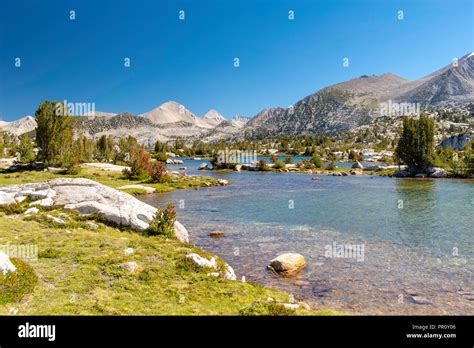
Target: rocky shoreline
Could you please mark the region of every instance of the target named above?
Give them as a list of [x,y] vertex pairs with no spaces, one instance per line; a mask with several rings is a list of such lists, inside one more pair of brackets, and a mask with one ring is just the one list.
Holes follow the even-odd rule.
[[[100,217],[100,221],[133,231],[146,231],[156,215],[156,208],[137,199],[129,194],[85,178],[60,178],[38,183],[18,184],[0,187],[0,207],[17,206],[21,204],[24,209],[22,215],[29,217],[42,214],[48,220],[59,227],[66,228],[69,218],[68,211],[74,211],[83,216],[95,216]],[[237,277],[232,267],[216,256],[205,257],[196,253],[189,253],[185,255],[185,259],[196,267],[208,270],[207,277],[218,277],[228,281],[237,281]],[[300,254],[298,258],[282,255],[270,262],[269,268],[274,269],[276,273],[283,275],[289,275],[299,272],[305,265],[304,259]],[[174,222],[174,237],[182,243],[189,243],[189,232],[179,221]],[[0,253],[0,270],[5,273],[17,271],[6,254]],[[285,308],[293,310],[300,308],[310,310],[308,304],[288,303],[268,298],[265,303],[273,302],[281,305]],[[130,273],[135,273],[141,266],[134,261],[130,261],[117,266]],[[87,221],[85,225],[90,231],[100,228],[95,222]],[[57,216],[46,213],[58,209],[65,211]],[[128,248],[124,251],[126,255],[131,255],[135,252],[133,248]]]
[[[445,169],[438,167],[428,167],[426,171],[414,173],[409,171],[404,165],[400,166],[396,165],[364,165],[356,160],[351,167],[347,167],[332,169],[323,169],[319,168],[311,169],[300,168],[295,164],[286,164],[284,169],[274,169],[272,164],[268,165],[269,169],[262,172],[290,173],[313,174],[319,175],[340,176],[363,175],[374,175],[403,178],[448,178],[450,177]],[[210,167],[205,163],[202,163],[197,170],[206,171],[221,171],[225,172],[229,171],[242,172],[258,172],[260,171],[257,166],[253,165],[240,164],[235,166],[235,169],[218,169]]]

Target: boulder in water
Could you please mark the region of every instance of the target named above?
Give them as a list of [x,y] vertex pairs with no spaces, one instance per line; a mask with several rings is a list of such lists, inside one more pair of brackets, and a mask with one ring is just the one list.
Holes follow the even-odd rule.
[[209,169],[208,166],[208,164],[206,163],[201,163],[198,168],[198,170],[205,170]]
[[399,171],[395,171],[393,174],[394,177],[406,177],[410,176],[410,172],[406,170],[397,170]]
[[304,258],[301,254],[293,253],[287,253],[280,255],[269,262],[268,269],[280,275],[290,276],[295,274],[299,272],[306,266],[306,262]]

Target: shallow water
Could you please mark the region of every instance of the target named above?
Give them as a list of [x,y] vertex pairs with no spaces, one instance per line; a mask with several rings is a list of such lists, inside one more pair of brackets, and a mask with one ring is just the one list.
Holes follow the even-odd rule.
[[[189,230],[191,242],[220,256],[232,266],[239,277],[285,291],[317,308],[324,308],[364,314],[474,314],[474,181],[397,179],[373,176],[356,176],[342,177],[320,176],[320,181],[310,180],[315,175],[279,173],[227,173],[199,172],[199,174],[228,179],[233,185],[193,190],[183,190],[144,196],[140,199],[156,206],[163,206],[169,201],[174,201],[179,219]],[[271,259],[284,252],[298,252],[305,256],[307,263],[305,270],[295,277],[282,279],[268,272],[265,267]],[[340,245],[353,252],[342,256],[327,254]],[[195,169],[202,161],[187,161],[181,166],[188,166],[188,174],[198,173]],[[225,237],[217,239],[207,236],[211,231],[224,231]]]

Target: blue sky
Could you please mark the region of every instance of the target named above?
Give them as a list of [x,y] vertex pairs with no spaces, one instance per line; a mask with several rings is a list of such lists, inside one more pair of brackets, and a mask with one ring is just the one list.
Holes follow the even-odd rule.
[[[236,114],[252,116],[264,108],[278,106],[286,107],[325,86],[367,74],[394,73],[409,79],[419,78],[474,50],[474,1],[470,0],[287,0],[189,0],[162,1],[140,0],[24,1],[1,0],[0,5],[0,119],[11,120],[34,113],[39,103],[46,99],[74,102],[94,102],[99,111],[143,113],[169,100],[177,100],[199,116],[214,107],[228,119]],[[185,21],[179,21],[178,10],[185,10]],[[76,11],[76,20],[69,20],[69,10]],[[15,68],[15,57],[21,57],[21,68]],[[131,58],[131,67],[124,68],[125,57]],[[289,10],[294,10],[295,20],[288,20]],[[403,10],[404,20],[397,20],[398,10]],[[240,67],[234,68],[234,57],[240,58]],[[349,58],[349,67],[343,67],[343,57]]]

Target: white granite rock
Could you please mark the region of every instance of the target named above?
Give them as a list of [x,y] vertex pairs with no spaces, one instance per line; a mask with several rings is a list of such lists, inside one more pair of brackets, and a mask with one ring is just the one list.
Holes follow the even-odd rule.
[[8,255],[2,252],[0,252],[0,271],[5,275],[9,272],[15,272],[16,270],[16,268],[11,261]]

